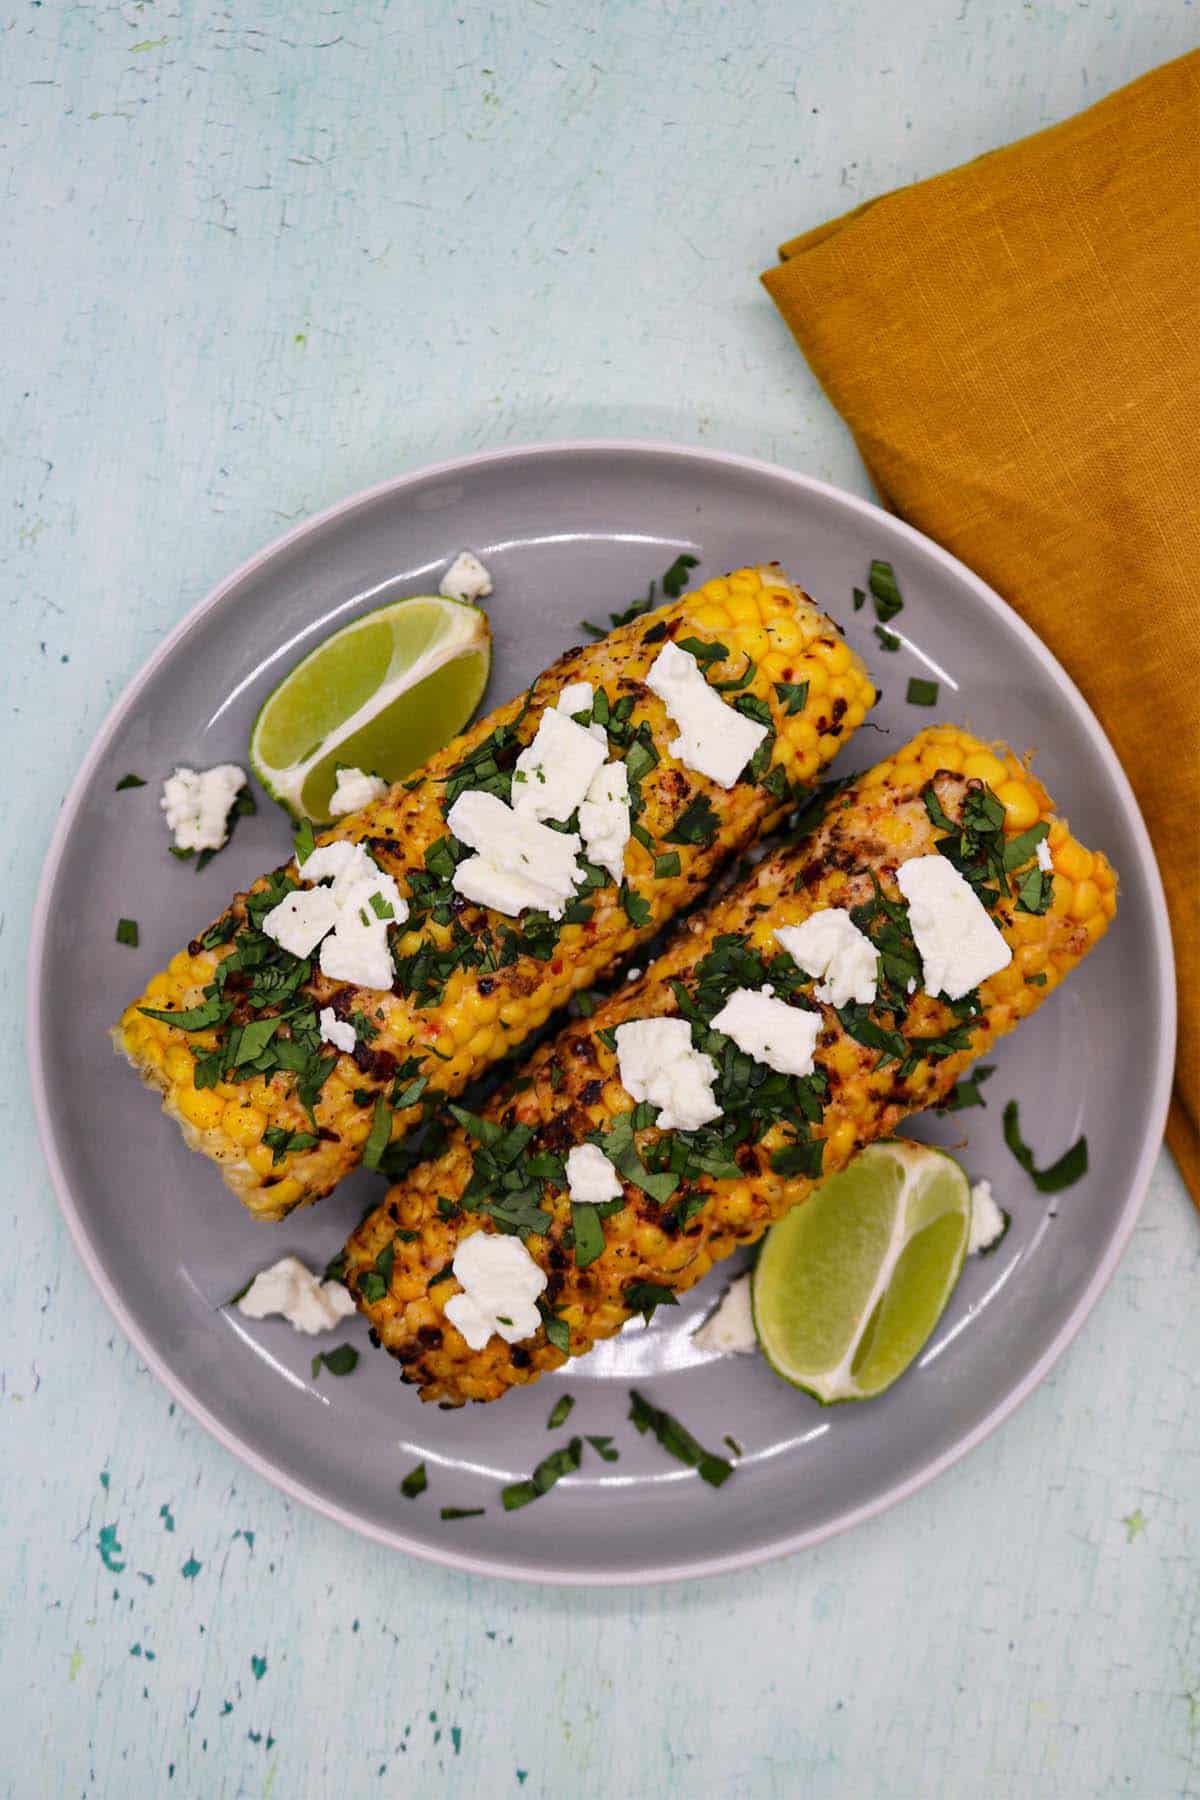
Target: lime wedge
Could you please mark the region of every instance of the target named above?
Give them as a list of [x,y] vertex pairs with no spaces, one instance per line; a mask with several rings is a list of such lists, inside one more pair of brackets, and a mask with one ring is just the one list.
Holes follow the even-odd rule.
[[775,1371],[825,1404],[873,1397],[888,1388],[907,1368],[929,1338],[958,1280],[967,1246],[971,1216],[970,1184],[960,1166],[940,1150],[897,1140],[872,1145],[769,1230],[753,1276],[753,1313],[761,1347]]
[[387,604],[356,619],[328,637],[289,673],[261,707],[250,739],[249,756],[254,771],[269,793],[295,816],[326,823],[338,766],[356,767],[394,782],[411,773],[464,728],[481,698],[491,666],[490,628],[486,615],[476,607],[439,596],[416,596]]

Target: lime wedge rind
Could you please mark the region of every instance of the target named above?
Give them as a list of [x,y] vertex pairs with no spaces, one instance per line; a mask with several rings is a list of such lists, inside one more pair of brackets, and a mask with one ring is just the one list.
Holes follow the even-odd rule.
[[[767,1233],[751,1285],[754,1320],[761,1347],[775,1372],[825,1406],[860,1401],[884,1392],[910,1366],[934,1330],[961,1273],[970,1226],[970,1184],[958,1164],[944,1152],[899,1140],[874,1145]],[[879,1229],[883,1207],[891,1209],[886,1243]],[[851,1295],[851,1319],[847,1317],[846,1294]]]

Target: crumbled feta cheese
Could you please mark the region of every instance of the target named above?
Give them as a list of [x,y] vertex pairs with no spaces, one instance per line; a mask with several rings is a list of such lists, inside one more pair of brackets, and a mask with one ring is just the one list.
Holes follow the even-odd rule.
[[595,1144],[576,1145],[567,1153],[566,1166],[570,1201],[580,1204],[602,1204],[621,1197],[623,1190],[621,1181],[612,1163]]
[[320,970],[330,978],[365,988],[390,990],[395,974],[388,938],[388,926],[405,922],[409,910],[392,877],[380,868],[360,844],[339,840],[314,848],[300,868],[304,879],[316,883],[332,883],[290,893],[263,918],[262,930],[294,955],[308,957],[320,943]]
[[726,1290],[718,1306],[691,1337],[698,1349],[722,1353],[747,1354],[757,1350],[757,1338],[753,1320],[751,1298],[751,1278],[748,1272],[734,1280]]
[[319,1019],[321,1040],[330,1044],[346,1054],[352,1054],[357,1044],[357,1036],[354,1026],[347,1021],[339,1019],[331,1006],[320,1010]]
[[359,811],[385,796],[388,791],[388,783],[381,778],[351,767],[342,767],[337,770],[336,786],[329,802],[329,811],[332,818]]
[[228,839],[228,817],[237,795],[246,784],[246,775],[239,766],[222,763],[202,772],[181,765],[163,783],[160,803],[168,826],[174,834],[175,847],[180,850],[200,851],[221,849]]
[[564,713],[548,707],[541,715],[535,737],[517,757],[512,784],[512,810],[519,816],[541,821],[549,820],[567,821],[583,801],[607,754],[606,742],[600,743],[587,731]]
[[462,1241],[453,1259],[453,1272],[464,1291],[448,1299],[444,1313],[474,1351],[482,1350],[494,1333],[511,1344],[533,1335],[542,1321],[535,1302],[547,1284],[547,1277],[519,1238],[479,1230]]
[[280,1315],[300,1333],[314,1335],[331,1330],[357,1310],[354,1300],[343,1283],[330,1280],[322,1281],[294,1256],[287,1256],[256,1275],[248,1290],[237,1302],[238,1311],[249,1318],[258,1319]]
[[768,735],[767,728],[740,713],[709,685],[694,655],[669,642],[664,645],[646,677],[646,685],[663,701],[680,734],[667,748],[687,767],[730,789],[758,747]]
[[[562,691],[556,704],[556,710],[572,718],[578,714],[591,711],[594,696],[591,684],[585,682],[571,683]],[[607,746],[607,734],[603,726],[592,720],[585,728],[596,741]]]
[[319,887],[308,890],[295,890],[288,893],[282,901],[265,916],[262,927],[265,933],[291,954],[302,959],[307,958],[338,922],[339,908],[329,888]]
[[443,596],[463,602],[472,603],[491,594],[493,589],[490,573],[483,563],[471,551],[463,550],[451,563],[439,582],[439,591]]
[[635,1101],[646,1101],[660,1109],[657,1124],[664,1129],[695,1129],[723,1115],[712,1092],[719,1069],[711,1057],[693,1048],[689,1023],[681,1019],[656,1017],[622,1024],[615,1031],[621,1084]]
[[906,860],[898,869],[897,882],[909,908],[909,922],[923,965],[924,991],[956,1000],[1011,963],[1013,953],[966,879],[940,853]]
[[784,1074],[801,1077],[812,1072],[814,1048],[823,1023],[821,1014],[782,1002],[765,991],[741,987],[734,990],[712,1021],[713,1028],[728,1035],[739,1048],[756,1061]]
[[971,1218],[967,1254],[979,1254],[995,1246],[1008,1230],[1009,1218],[993,1198],[990,1181],[982,1180],[971,1186]]
[[453,887],[467,898],[512,917],[527,909],[545,910],[552,919],[560,918],[581,877],[577,859],[581,844],[578,835],[555,831],[534,819],[518,815],[498,797],[479,790],[469,790],[458,797],[446,816],[452,834],[478,853],[457,864],[452,879]]
[[1053,872],[1053,859],[1048,839],[1044,838],[1039,841],[1036,851],[1038,867],[1044,872]]
[[616,884],[623,880],[625,848],[631,835],[628,774],[624,761],[615,761],[601,765],[592,779],[586,797],[579,807],[579,824],[588,861],[606,870]]
[[873,1004],[877,994],[878,954],[873,944],[853,922],[849,912],[841,908],[822,908],[798,925],[779,928],[774,939],[808,975],[819,979],[813,991],[817,1000],[841,1008],[852,1000],[859,1004]]

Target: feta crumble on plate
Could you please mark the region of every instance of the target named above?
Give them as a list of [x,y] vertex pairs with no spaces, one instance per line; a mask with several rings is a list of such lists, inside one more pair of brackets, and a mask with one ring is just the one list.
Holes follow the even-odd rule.
[[473,603],[490,595],[494,591],[490,572],[478,557],[468,550],[463,550],[453,560],[443,575],[439,584],[439,591],[442,596],[466,603]]
[[163,783],[160,805],[174,837],[175,848],[182,851],[218,851],[228,840],[229,814],[237,797],[247,780],[245,773],[238,765],[220,764],[201,772],[181,765]]
[[307,1335],[314,1335],[334,1329],[342,1320],[353,1315],[358,1310],[347,1288],[340,1282],[319,1279],[296,1256],[286,1256],[273,1265],[257,1274],[246,1292],[237,1302],[238,1311],[252,1319],[281,1316],[298,1331]]
[[1010,1222],[1008,1214],[1000,1207],[993,1197],[990,1182],[984,1179],[971,1186],[971,1215],[967,1254],[981,1254],[995,1247],[1006,1233]]

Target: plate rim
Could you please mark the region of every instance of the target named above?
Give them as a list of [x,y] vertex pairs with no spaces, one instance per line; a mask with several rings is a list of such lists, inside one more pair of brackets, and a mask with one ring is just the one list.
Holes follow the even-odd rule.
[[[130,1343],[176,1401],[228,1451],[283,1493],[370,1541],[460,1573],[558,1587],[613,1588],[691,1580],[743,1570],[813,1547],[888,1510],[935,1480],[992,1434],[1035,1390],[1066,1351],[1109,1284],[1136,1226],[1162,1140],[1173,1080],[1176,1024],[1176,989],[1172,939],[1160,871],[1136,797],[1114,748],[1081,691],[1058,660],[1021,616],[975,572],[925,533],[861,495],[783,465],[746,454],[652,438],[583,437],[496,447],[420,466],[356,491],[296,524],[246,559],[189,608],[130,679],[102,722],[62,802],[35,893],[27,963],[26,1050],[38,1134],[58,1204],[85,1269]],[[101,1264],[61,1159],[51,1123],[43,1027],[44,975],[50,900],[71,831],[110,740],[161,666],[198,622],[221,605],[229,593],[296,544],[365,507],[436,479],[451,478],[494,464],[530,459],[561,459],[602,455],[690,461],[784,482],[874,519],[911,542],[972,588],[985,607],[997,611],[1073,702],[1083,726],[1109,768],[1126,811],[1147,881],[1160,1022],[1148,1122],[1117,1225],[1084,1290],[1034,1366],[957,1442],[872,1498],[822,1523],[772,1541],[682,1563],[614,1570],[539,1568],[453,1547],[444,1549],[378,1524],[313,1489],[215,1416],[144,1334]]]

